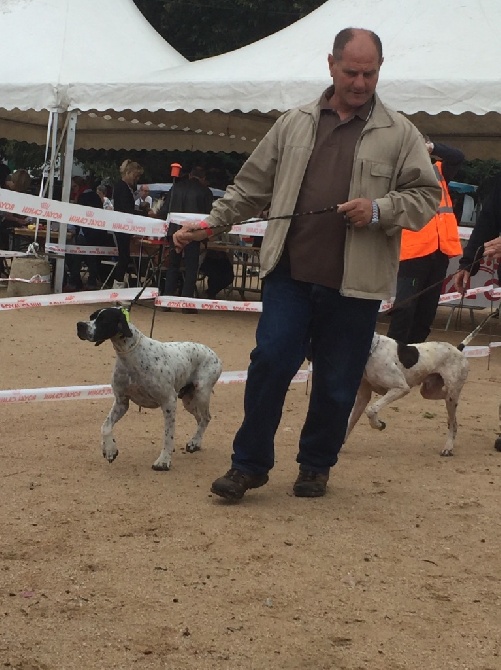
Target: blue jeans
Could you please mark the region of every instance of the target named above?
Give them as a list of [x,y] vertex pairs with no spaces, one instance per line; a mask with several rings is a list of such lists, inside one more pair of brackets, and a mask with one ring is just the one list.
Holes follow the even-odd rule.
[[252,352],[244,398],[244,420],[234,439],[232,461],[233,467],[250,474],[265,474],[274,466],[274,437],[281,419],[284,401],[291,381],[303,362],[310,343],[313,367],[310,401],[306,419],[300,437],[297,461],[304,469],[326,473],[336,462],[344,440],[347,424],[371,346],[380,301],[343,297],[338,290],[294,280],[280,266],[265,279],[263,293],[263,310],[256,333],[257,346]]

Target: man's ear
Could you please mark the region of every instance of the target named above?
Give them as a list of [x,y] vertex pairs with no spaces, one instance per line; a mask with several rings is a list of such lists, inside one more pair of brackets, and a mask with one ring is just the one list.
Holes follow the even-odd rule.
[[120,318],[118,330],[122,333],[123,336],[127,338],[130,337],[134,337],[129,327],[129,313],[127,309],[123,308],[120,311]]

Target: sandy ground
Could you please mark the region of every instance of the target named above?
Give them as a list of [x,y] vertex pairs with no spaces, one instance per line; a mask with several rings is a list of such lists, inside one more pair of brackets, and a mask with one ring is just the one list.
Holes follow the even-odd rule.
[[[454,458],[440,458],[446,430],[444,403],[424,401],[417,391],[384,412],[387,430],[375,432],[362,419],[344,449],[325,498],[312,500],[292,497],[297,439],[308,401],[305,384],[292,385],[277,438],[276,466],[267,487],[248,493],[240,505],[230,505],[210,495],[210,482],[228,468],[232,437],[241,420],[243,385],[217,386],[212,405],[213,420],[201,452],[186,455],[181,448],[193,430],[193,419],[180,408],[172,471],[158,474],[150,467],[160,451],[162,413],[132,409],[116,428],[120,456],[111,466],[101,457],[98,429],[111,405],[110,399],[1,405],[0,527],[0,667],[23,670],[175,669],[401,670],[500,670],[499,610],[501,605],[500,506],[501,454],[494,451],[501,372],[501,351],[496,349],[488,367],[487,358],[471,360],[471,370],[459,410],[460,426]],[[97,348],[76,338],[75,323],[90,314],[92,307],[70,306],[0,312],[2,339],[1,389],[109,383],[114,359],[109,343]],[[209,312],[196,315],[158,313],[153,336],[161,339],[204,341],[222,357],[225,370],[245,370],[253,341],[257,315]],[[149,333],[152,311],[137,307],[132,321]],[[436,329],[432,338],[459,342],[461,333]],[[499,322],[474,342],[501,339]]]

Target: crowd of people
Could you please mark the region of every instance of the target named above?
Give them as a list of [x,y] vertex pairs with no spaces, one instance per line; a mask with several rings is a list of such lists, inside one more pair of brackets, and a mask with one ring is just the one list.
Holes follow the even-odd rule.
[[[170,211],[206,214],[210,211],[214,198],[203,166],[196,165],[181,177],[166,194],[154,203],[148,184],[138,184],[144,172],[137,162],[127,159],[119,167],[120,179],[110,186],[94,178],[73,176],[69,201],[82,206],[166,219]],[[69,245],[117,248],[117,256],[66,254],[66,278],[63,291],[97,290],[107,282],[114,288],[123,288],[127,286],[130,272],[141,273],[144,268],[133,268],[131,253],[132,236],[125,233],[114,233],[71,224],[67,228],[67,240]],[[197,283],[201,277],[205,277],[207,286],[206,296],[213,298],[232,283],[234,277],[232,264],[227,253],[212,250],[200,249],[200,243],[191,244],[182,256],[174,252],[171,243],[173,234],[178,227],[172,224],[167,234],[167,247],[162,265],[159,288],[162,294],[175,296],[194,297],[199,290]],[[0,187],[33,194],[34,183],[27,170],[19,169],[11,173],[5,162],[0,161]],[[0,217],[0,248],[8,249],[12,242],[13,229],[25,228],[29,220],[26,216],[3,212]],[[0,273],[8,277],[9,270],[5,260],[0,259]],[[112,271],[109,263],[103,263],[104,259],[112,261]],[[18,232],[18,240],[24,237]],[[189,313],[196,311],[185,309]]]

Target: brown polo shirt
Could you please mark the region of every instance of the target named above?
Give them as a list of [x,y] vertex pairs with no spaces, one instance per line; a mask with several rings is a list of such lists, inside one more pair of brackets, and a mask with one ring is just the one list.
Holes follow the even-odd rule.
[[[329,105],[329,100],[335,89],[331,86],[324,93],[320,102],[320,116],[313,150],[307,166],[296,204],[295,213],[304,213],[343,203],[348,199],[356,143],[371,113],[373,102],[372,98],[351,117],[343,121]],[[322,214],[297,216],[292,219],[286,242],[286,250],[290,263],[291,275],[293,279],[339,289],[343,277],[346,224],[343,215],[333,211]]]

